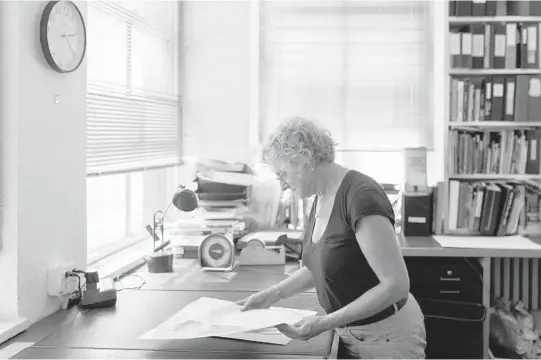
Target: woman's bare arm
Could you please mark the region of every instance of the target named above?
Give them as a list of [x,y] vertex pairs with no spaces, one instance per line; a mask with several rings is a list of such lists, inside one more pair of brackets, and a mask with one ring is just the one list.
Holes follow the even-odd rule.
[[314,287],[313,277],[311,272],[307,267],[303,267],[295,272],[295,273],[279,283],[272,287],[277,291],[280,298],[287,298],[297,294],[308,290]]

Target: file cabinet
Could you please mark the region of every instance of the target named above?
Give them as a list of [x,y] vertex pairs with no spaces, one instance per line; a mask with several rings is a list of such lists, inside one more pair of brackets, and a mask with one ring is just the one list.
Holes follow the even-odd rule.
[[483,290],[482,269],[477,259],[473,258],[417,257],[405,258],[410,278],[410,292],[416,297],[425,316],[425,321],[427,336],[427,345],[426,354],[427,358],[440,359],[483,359],[483,324],[487,311],[482,304]]

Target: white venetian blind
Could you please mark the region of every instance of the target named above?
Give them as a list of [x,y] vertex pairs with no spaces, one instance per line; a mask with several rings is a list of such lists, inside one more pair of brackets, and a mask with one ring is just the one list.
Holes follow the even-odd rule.
[[267,136],[280,121],[291,116],[309,117],[321,122],[333,134],[342,150],[391,151],[411,146],[432,146],[432,79],[430,1],[390,1],[384,0],[364,1],[268,1],[261,4],[261,136]]
[[87,35],[88,39],[87,62],[88,79],[87,108],[87,174],[126,171],[149,167],[178,163],[180,155],[180,104],[178,92],[179,13],[177,1],[92,1],[88,3]]

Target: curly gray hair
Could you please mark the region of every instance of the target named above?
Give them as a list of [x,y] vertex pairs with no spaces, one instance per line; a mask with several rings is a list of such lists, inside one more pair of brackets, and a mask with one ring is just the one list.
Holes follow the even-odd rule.
[[297,171],[305,167],[312,169],[319,164],[325,162],[333,162],[335,159],[335,147],[337,144],[332,138],[330,132],[319,126],[314,122],[304,118],[296,117],[287,120],[278,127],[263,146],[261,156],[263,163],[268,164],[280,170],[288,170]]

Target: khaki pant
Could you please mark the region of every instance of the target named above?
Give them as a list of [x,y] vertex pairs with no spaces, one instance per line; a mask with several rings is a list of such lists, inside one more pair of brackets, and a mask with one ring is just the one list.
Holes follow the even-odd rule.
[[418,303],[414,297],[410,293],[406,305],[397,313],[381,321],[367,325],[347,327],[337,329],[341,342],[341,350],[338,357],[344,358],[369,359],[369,358],[380,359],[395,359],[399,358],[414,359],[425,359],[426,337],[424,318]]

